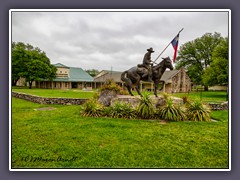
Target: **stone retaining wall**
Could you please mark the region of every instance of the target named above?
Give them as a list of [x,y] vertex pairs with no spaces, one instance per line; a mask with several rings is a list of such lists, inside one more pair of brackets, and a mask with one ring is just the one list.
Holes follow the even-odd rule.
[[208,103],[208,104],[212,110],[228,110],[228,102],[224,102],[226,103],[218,104],[212,103]]
[[12,92],[12,96],[18,98],[26,100],[37,103],[42,104],[54,104],[71,105],[80,105],[87,101],[87,99],[71,98],[57,98],[45,97],[41,97],[33,95],[22,93],[16,92]]

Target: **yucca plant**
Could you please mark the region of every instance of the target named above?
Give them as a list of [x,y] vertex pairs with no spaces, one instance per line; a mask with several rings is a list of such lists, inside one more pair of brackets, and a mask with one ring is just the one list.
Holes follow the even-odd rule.
[[203,104],[200,100],[195,100],[195,101],[191,103],[188,107],[188,119],[191,121],[205,121],[209,122],[210,120],[210,115],[211,111],[209,107],[208,106]]
[[129,103],[121,102],[117,102],[112,106],[108,108],[110,109],[106,111],[108,111],[108,116],[112,117],[113,118],[121,118],[132,119],[136,118],[136,112],[134,108]]
[[165,120],[174,121],[183,121],[187,118],[186,117],[184,110],[179,106],[181,105],[176,106],[175,104],[174,106],[173,100],[170,98],[166,98],[166,105],[160,108],[156,114],[157,114],[158,118],[161,118]]
[[168,93],[164,92],[163,94],[163,98],[166,100],[170,98],[170,95]]
[[85,117],[100,117],[102,114],[103,107],[102,105],[98,103],[96,99],[89,99],[88,101],[83,104],[81,111],[81,115]]
[[140,102],[137,108],[137,115],[141,118],[146,119],[153,118],[155,114],[155,110],[152,100],[150,98],[150,94],[147,92],[143,92],[141,97]]
[[188,106],[191,102],[192,101],[190,97],[185,95],[181,97],[183,99],[183,103]]

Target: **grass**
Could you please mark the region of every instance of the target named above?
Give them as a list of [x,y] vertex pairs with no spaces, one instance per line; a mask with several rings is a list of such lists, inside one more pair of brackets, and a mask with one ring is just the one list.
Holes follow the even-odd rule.
[[12,90],[12,91],[25,93],[35,95],[42,97],[57,97],[74,98],[91,98],[94,94],[97,91],[86,91],[78,89],[68,89],[64,90],[60,89],[46,89],[34,88],[30,89],[25,87],[21,88],[17,87],[13,87]]
[[[80,106],[46,105],[37,104],[14,98],[12,98],[12,168],[228,168],[229,163],[228,154],[228,111],[215,111],[211,115],[220,121],[216,122],[170,122],[166,124],[162,124],[158,121],[117,119],[105,118],[84,118],[79,116]],[[43,107],[54,107],[54,110],[37,111],[33,109]]]
[[183,93],[179,93],[173,94],[174,96],[179,97],[188,96],[192,99],[194,100],[195,99],[200,99],[204,102],[221,103],[227,101],[227,92],[225,91],[202,91],[204,92],[199,92]]
[[224,120],[228,119],[228,115],[229,115],[228,111],[224,110],[226,111],[212,111],[211,113],[211,117],[216,120],[220,121],[224,121]]

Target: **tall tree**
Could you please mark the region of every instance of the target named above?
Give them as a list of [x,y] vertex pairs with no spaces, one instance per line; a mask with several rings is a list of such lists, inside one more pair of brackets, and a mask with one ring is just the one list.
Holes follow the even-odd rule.
[[52,80],[56,75],[56,67],[50,64],[50,60],[49,59],[44,52],[37,47],[33,47],[33,46],[29,44],[25,44],[21,42],[15,43],[17,42],[13,42],[12,45],[12,85],[16,85],[17,80],[21,77],[25,78],[27,83],[28,81],[29,83],[29,88],[33,87],[32,86],[32,81],[37,81],[43,79],[47,79]]
[[90,76],[94,77],[100,72],[96,69],[87,69],[89,70],[85,70]]
[[[205,69],[209,66],[212,61],[212,55],[213,51],[222,39],[221,34],[216,32],[214,34],[210,33],[206,33],[201,37],[194,40],[186,43],[181,46],[178,54],[176,68],[178,69],[183,66],[187,69],[187,72],[189,76],[195,84],[202,84],[203,86],[202,78]],[[205,86],[205,90],[208,90],[208,86]]]
[[209,86],[214,85],[224,85],[228,84],[228,58],[229,60],[228,53],[229,50],[228,45],[228,38],[224,38],[214,50],[212,54],[213,54],[212,57],[213,61],[211,62],[209,67],[205,70],[203,77],[203,82],[204,84]]
[[24,66],[22,66],[23,63],[25,58],[26,52],[26,45],[24,43],[20,42],[18,43],[12,42],[12,73],[12,85],[14,85],[15,86],[17,82],[20,78],[19,72],[20,73],[24,71]]

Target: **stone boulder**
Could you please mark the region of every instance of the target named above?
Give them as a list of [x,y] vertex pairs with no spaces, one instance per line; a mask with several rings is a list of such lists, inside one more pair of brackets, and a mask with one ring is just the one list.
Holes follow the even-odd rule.
[[136,96],[124,95],[117,95],[116,97],[111,100],[110,105],[113,106],[116,102],[120,102],[121,104],[121,102],[130,104],[134,107],[138,106],[138,105],[140,101],[140,96]]
[[98,99],[98,102],[104,105],[105,106],[110,106],[111,102],[112,99],[117,97],[117,95],[116,91],[107,90],[103,90],[105,91],[102,91]]
[[[156,107],[161,107],[165,105],[166,105],[166,98],[165,100],[163,96],[159,96],[161,97],[152,97],[154,103]],[[169,97],[173,100],[173,104],[182,106],[183,104],[183,99],[181,98],[173,97]]]

